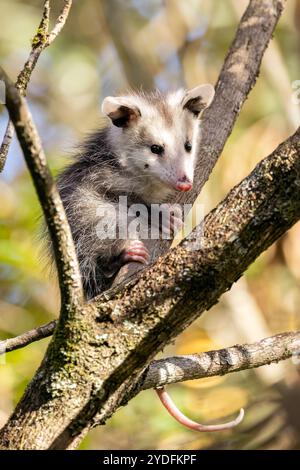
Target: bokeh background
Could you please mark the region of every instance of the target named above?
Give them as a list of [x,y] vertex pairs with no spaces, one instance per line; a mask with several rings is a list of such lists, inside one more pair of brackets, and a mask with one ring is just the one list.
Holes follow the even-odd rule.
[[[101,125],[100,104],[104,96],[115,93],[129,86],[148,88],[172,89],[182,86],[192,87],[202,82],[215,83],[227,50],[247,1],[237,0],[75,0],[67,25],[55,43],[42,54],[28,90],[29,103],[43,140],[51,168],[55,174],[64,164],[69,154],[87,131]],[[115,415],[105,426],[93,430],[80,447],[86,449],[141,449],[145,448],[184,449],[300,449],[300,384],[297,364],[300,356],[279,364],[221,377],[188,382],[168,387],[169,391],[186,414],[204,423],[214,420],[222,421],[243,406],[247,409],[245,421],[235,430],[214,434],[197,434],[182,427],[166,414],[153,391],[143,392]],[[240,281],[207,313],[164,351],[164,355],[198,352],[256,340],[280,332],[299,328],[300,282],[300,223],[259,258]],[[264,59],[259,79],[244,107],[221,158],[200,197],[207,213],[264,157],[292,132],[299,123],[300,105],[292,101],[292,82],[300,78],[300,1],[290,0]],[[18,144],[14,140],[4,172],[0,178],[0,339],[16,335],[57,317],[59,301],[55,277],[49,277],[48,269],[39,252],[38,234],[40,208]],[[43,1],[0,0],[0,60],[10,76],[15,79],[30,50],[30,43],[39,22]],[[4,423],[42,359],[48,340],[44,340],[0,358],[0,426]],[[8,114],[2,105],[0,109],[0,138],[4,134]],[[53,0],[53,18],[59,11],[62,1]]]

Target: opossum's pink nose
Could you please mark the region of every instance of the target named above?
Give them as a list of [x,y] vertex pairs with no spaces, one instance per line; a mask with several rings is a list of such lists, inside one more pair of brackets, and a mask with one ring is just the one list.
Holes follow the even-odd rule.
[[186,177],[182,177],[184,178],[179,179],[176,184],[175,187],[178,191],[186,192],[192,189],[192,182]]
[[192,184],[191,183],[187,183],[179,182],[176,185],[176,189],[179,191],[186,192],[190,190],[192,188]]

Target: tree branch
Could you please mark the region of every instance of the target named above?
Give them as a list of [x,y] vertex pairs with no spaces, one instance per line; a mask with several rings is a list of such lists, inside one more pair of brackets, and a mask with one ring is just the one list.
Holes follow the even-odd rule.
[[52,335],[55,329],[57,322],[54,320],[44,325],[37,327],[26,332],[18,336],[10,338],[0,341],[0,355],[22,348],[32,343],[43,339]]
[[60,33],[64,26],[68,17],[72,4],[72,0],[64,0],[65,5],[63,7],[60,13],[52,30],[51,31],[47,36],[45,47],[47,47],[53,43],[53,42]]
[[[50,1],[46,0],[44,3],[44,7],[41,21],[32,42],[32,48],[28,58],[23,68],[19,74],[15,85],[23,96],[25,96],[27,87],[34,69],[42,51],[52,43],[62,29],[67,19],[72,4],[72,0],[65,0],[65,4],[57,20],[55,25],[50,33],[48,33],[50,12]],[[0,173],[3,171],[9,149],[14,133],[13,121],[9,120],[0,149]]]
[[231,347],[218,350],[214,350],[198,354],[175,356],[154,361],[148,367],[137,384],[136,389],[136,394],[142,390],[160,387],[169,384],[215,376],[223,375],[234,372],[251,369],[278,362],[300,354],[300,331],[281,333],[261,340],[251,344],[236,345]]
[[75,250],[71,233],[61,200],[54,181],[50,172],[38,133],[25,100],[0,66],[0,79],[5,82],[6,92],[6,104],[11,120],[14,124],[20,144],[21,146],[41,204],[51,237],[58,272],[62,303],[67,311],[70,306],[80,303],[83,298],[80,273]]
[[212,171],[223,149],[226,142],[232,131],[234,124],[249,93],[256,83],[264,53],[268,45],[287,0],[250,0],[248,7],[241,19],[234,39],[231,45],[221,71],[217,82],[215,98],[210,106],[205,112],[202,130],[202,138],[195,178],[195,182],[193,192],[189,192],[182,196],[185,202],[194,202]]

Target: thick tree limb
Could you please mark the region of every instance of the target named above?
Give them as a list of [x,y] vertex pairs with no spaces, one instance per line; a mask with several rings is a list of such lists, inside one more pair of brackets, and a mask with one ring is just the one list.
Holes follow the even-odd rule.
[[[19,89],[22,95],[25,96],[27,87],[34,69],[42,51],[51,44],[61,31],[67,19],[72,4],[72,0],[65,0],[65,4],[57,20],[55,25],[50,33],[48,33],[49,26],[50,6],[50,0],[46,0],[44,3],[44,7],[41,21],[37,30],[37,32],[32,41],[32,48],[28,58],[22,70],[18,76],[15,86]],[[12,121],[9,119],[0,150],[0,173],[3,171],[9,149],[14,133],[14,127]]]
[[[55,449],[73,447],[92,426],[105,421],[130,394],[145,367],[161,349],[205,310],[211,307],[226,290],[238,279],[253,260],[300,218],[300,140],[299,131],[262,162],[241,184],[232,190],[228,196],[181,245],[164,256],[121,291],[114,291],[104,294],[94,301],[75,309],[65,322],[60,320],[43,362],[7,424],[0,432],[0,448],[50,448]],[[254,26],[260,25],[260,37],[253,37],[257,50],[261,52],[261,43],[268,40],[279,16],[283,2],[272,0],[251,0],[249,8],[255,16],[258,8],[260,15],[266,15],[263,25],[260,17],[255,17]],[[242,42],[244,52],[232,66],[231,74],[248,61],[247,46]],[[230,94],[232,82],[219,85],[223,95]],[[12,112],[19,139],[24,140],[22,130]],[[32,163],[30,146],[26,158],[30,167]],[[243,28],[250,31],[251,22],[249,17]],[[221,119],[227,120],[226,108]],[[220,119],[213,124],[218,128]],[[230,99],[226,106],[231,110]],[[36,178],[41,179],[38,171]]]
[[14,124],[18,137],[42,207],[51,237],[58,273],[61,291],[62,302],[66,310],[72,305],[82,302],[82,291],[80,273],[75,250],[71,233],[60,197],[54,181],[49,169],[39,136],[31,115],[25,100],[0,66],[0,79],[5,82],[6,90],[6,105],[9,112],[10,118]]

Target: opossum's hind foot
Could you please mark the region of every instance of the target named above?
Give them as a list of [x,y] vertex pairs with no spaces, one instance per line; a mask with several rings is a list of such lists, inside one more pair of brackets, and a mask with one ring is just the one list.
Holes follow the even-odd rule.
[[144,264],[148,264],[150,257],[149,253],[143,242],[139,240],[129,240],[126,244],[120,255],[113,259],[107,267],[103,269],[104,275],[108,278],[112,277],[120,270],[122,266],[131,262],[138,262]]
[[138,262],[144,264],[148,264],[148,263],[150,259],[150,255],[148,250],[142,241],[138,240],[131,240],[127,242],[126,246],[122,252],[120,256],[121,258],[122,264],[126,264],[132,262]]

